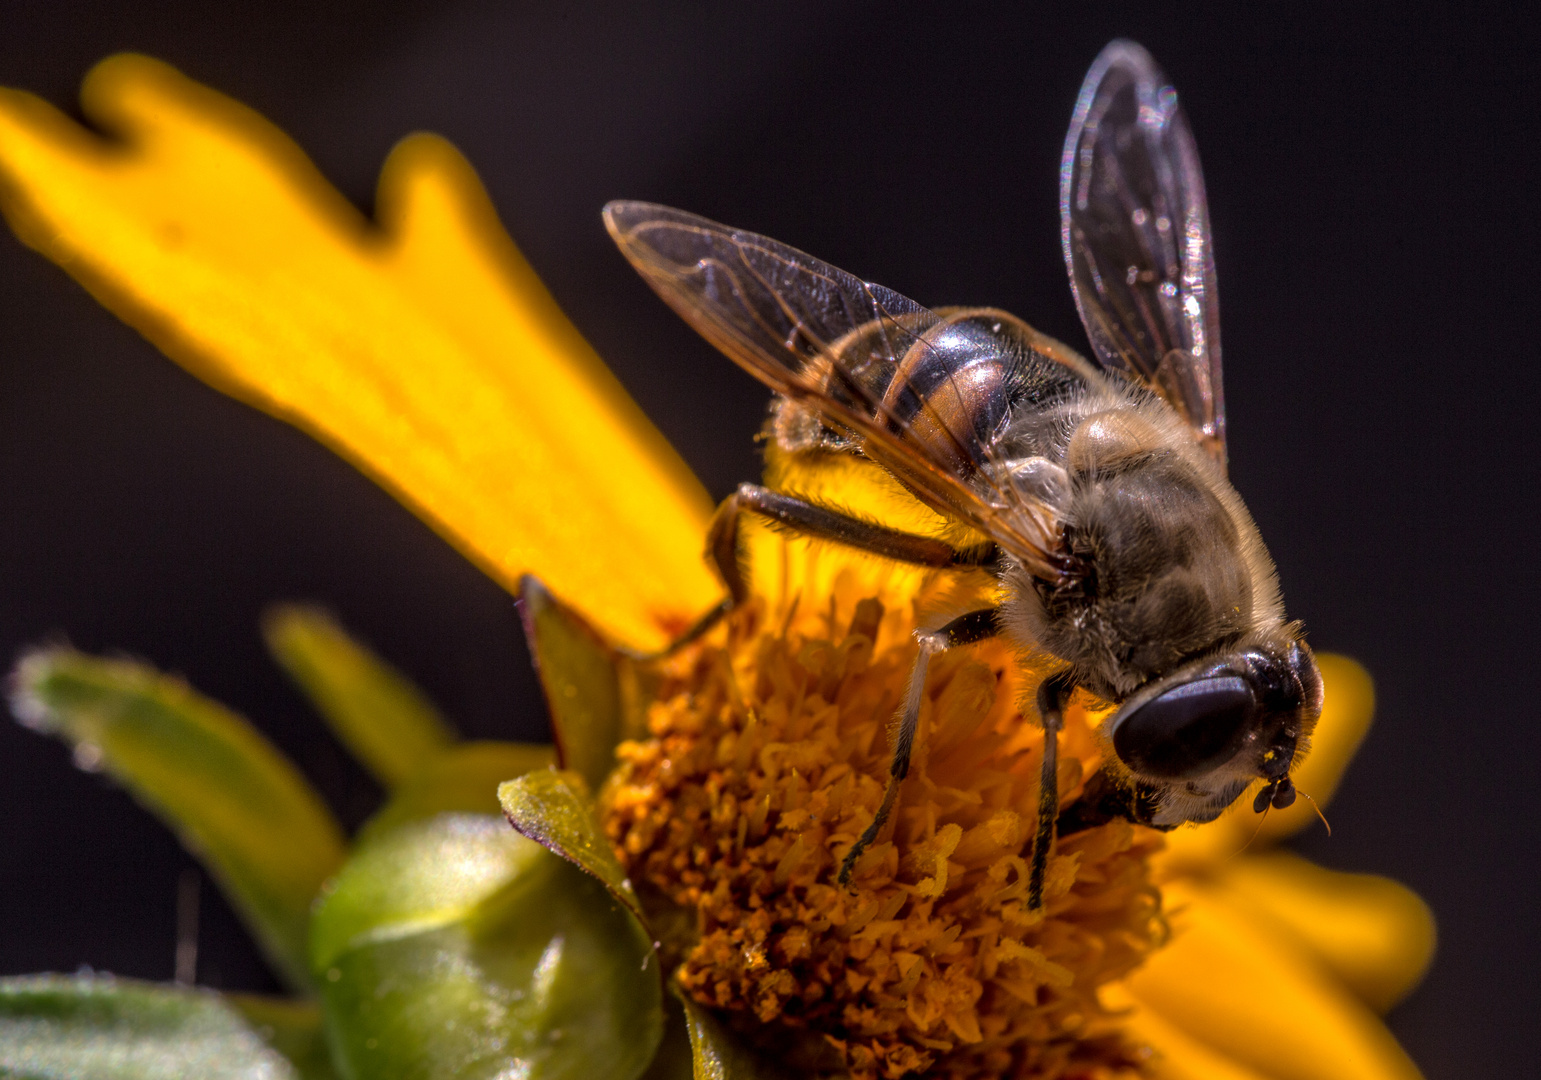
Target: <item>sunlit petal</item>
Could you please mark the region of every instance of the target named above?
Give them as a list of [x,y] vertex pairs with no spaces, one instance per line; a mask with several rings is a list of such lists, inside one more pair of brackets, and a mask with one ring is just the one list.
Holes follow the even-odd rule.
[[64,267],[108,307],[201,379],[303,428],[361,467],[509,588],[530,571],[606,629],[635,645],[655,645],[717,599],[717,589],[698,555],[710,506],[701,487],[556,306],[509,239],[468,163],[435,136],[414,136],[395,148],[381,174],[377,228],[335,192],[289,139],[256,114],[147,57],[123,54],[98,64],[84,83],[84,113],[121,142],[99,138],[31,94],[0,90],[0,204],[18,236]]
[[1398,883],[1376,875],[1343,873],[1325,869],[1293,855],[1279,852],[1265,857],[1238,859],[1225,866],[1217,883],[1228,902],[1274,921],[1307,945],[1353,990],[1378,1011],[1389,1009],[1418,982],[1433,956],[1436,929],[1431,911],[1418,896]]
[[1189,882],[1175,882],[1163,890],[1173,917],[1174,937],[1167,947],[1154,953],[1127,981],[1129,992],[1142,1007],[1224,1056],[1262,1075],[1283,1080],[1414,1080],[1420,1073],[1379,1020],[1290,937],[1278,934],[1273,924],[1253,918],[1215,895],[1213,891]]
[[1130,1010],[1123,1020],[1131,1036],[1151,1049],[1154,1055],[1151,1065],[1152,1072],[1163,1080],[1268,1080],[1267,1076],[1234,1061],[1148,1009],[1138,1008],[1122,984],[1114,984],[1104,989],[1103,1002],[1110,1008],[1120,1011]]

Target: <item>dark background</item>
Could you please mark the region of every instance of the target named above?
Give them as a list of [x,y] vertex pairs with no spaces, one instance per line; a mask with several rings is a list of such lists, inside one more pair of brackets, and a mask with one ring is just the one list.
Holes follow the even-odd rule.
[[[125,48],[148,52],[255,108],[293,135],[339,188],[367,211],[383,156],[408,131],[431,128],[456,142],[478,169],[512,234],[574,319],[717,497],[758,471],[752,442],[766,394],[689,333],[634,276],[600,229],[598,207],[617,196],[659,200],[776,236],[925,302],[999,304],[1064,340],[1083,344],[1058,249],[1057,162],[1083,70],[1110,37],[1130,35],[1150,48],[1181,89],[1206,166],[1223,297],[1233,473],[1279,563],[1292,614],[1305,619],[1317,647],[1358,656],[1378,678],[1379,719],[1333,807],[1334,837],[1312,833],[1298,846],[1328,866],[1385,873],[1416,887],[1439,916],[1441,949],[1430,977],[1389,1022],[1431,1078],[1524,1074],[1533,1066],[1537,987],[1534,647],[1537,330],[1537,103],[1534,43],[1497,15],[1416,8],[1105,6],[1039,11],[952,7],[947,17],[888,6],[776,5],[774,11],[479,3],[0,4],[0,83],[30,89],[73,112],[79,79],[96,59]],[[362,476],[303,436],[202,386],[98,307],[58,269],[3,235],[0,253],[0,656],[50,638],[147,657],[257,720],[355,824],[379,796],[263,656],[255,625],[274,599],[316,598],[421,682],[469,734],[542,738],[546,724],[510,599]],[[101,778],[75,771],[61,745],[0,725],[0,973],[91,966],[161,980],[172,974],[176,877],[191,862],[167,832]],[[264,989],[274,985],[222,902],[206,889],[200,977],[215,987]]]

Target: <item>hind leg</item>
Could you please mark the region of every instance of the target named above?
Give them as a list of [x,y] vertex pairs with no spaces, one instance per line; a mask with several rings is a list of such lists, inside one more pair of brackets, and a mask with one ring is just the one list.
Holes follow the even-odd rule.
[[845,545],[877,556],[911,564],[940,568],[989,565],[998,555],[993,545],[963,551],[938,539],[911,534],[857,519],[821,505],[755,485],[743,484],[719,505],[707,530],[706,554],[727,590],[729,596],[703,616],[663,652],[667,655],[700,637],[750,594],[740,555],[739,532],[743,514],[754,514],[773,525],[807,537]]

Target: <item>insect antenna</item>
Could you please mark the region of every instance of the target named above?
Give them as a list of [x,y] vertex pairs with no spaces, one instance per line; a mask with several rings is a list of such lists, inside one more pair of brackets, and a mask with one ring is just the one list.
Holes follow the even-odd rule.
[[1326,830],[1329,837],[1333,834],[1329,821],[1325,816],[1318,803],[1314,798],[1304,791],[1298,792],[1310,802],[1313,810],[1322,822]]

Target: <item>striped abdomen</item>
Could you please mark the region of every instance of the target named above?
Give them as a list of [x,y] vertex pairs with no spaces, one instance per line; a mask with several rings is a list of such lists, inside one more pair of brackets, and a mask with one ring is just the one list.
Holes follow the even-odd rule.
[[947,463],[966,479],[993,458],[992,450],[1017,409],[1041,409],[1064,397],[1082,383],[1077,374],[1035,348],[1040,336],[1020,320],[996,309],[943,309],[941,321],[921,334],[894,366],[886,386],[873,388],[882,393],[879,417],[900,439],[917,444],[933,461]]

